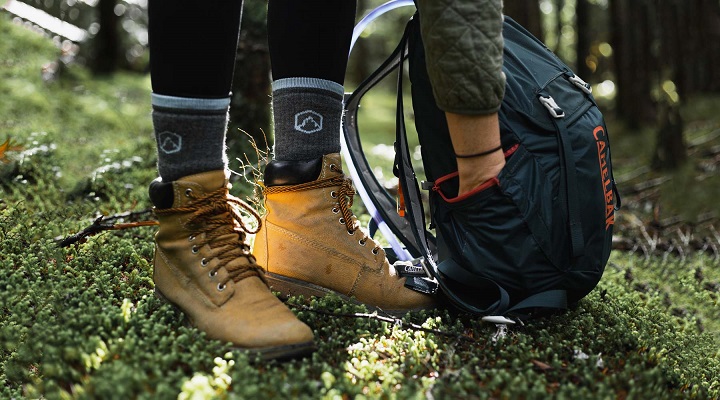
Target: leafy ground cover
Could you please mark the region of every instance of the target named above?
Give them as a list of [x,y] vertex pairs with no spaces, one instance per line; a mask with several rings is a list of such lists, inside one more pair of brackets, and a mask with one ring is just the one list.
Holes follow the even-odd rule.
[[145,184],[155,177],[146,78],[128,75],[92,80],[81,67],[69,67],[57,81],[43,83],[41,65],[57,56],[57,50],[44,38],[13,26],[5,14],[0,16],[0,143],[10,136],[12,148],[3,153],[0,176],[0,398],[401,398],[720,398],[720,270],[713,255],[699,252],[680,258],[614,252],[601,285],[569,312],[504,330],[471,317],[448,310],[408,314],[398,321],[331,297],[306,303],[290,298],[289,305],[316,333],[317,351],[309,358],[283,363],[258,363],[226,344],[206,339],[202,333],[186,325],[181,313],[154,297],[151,270],[153,228],[143,227],[91,236],[82,244],[59,248],[56,240],[84,229],[96,216],[144,210],[149,206]]

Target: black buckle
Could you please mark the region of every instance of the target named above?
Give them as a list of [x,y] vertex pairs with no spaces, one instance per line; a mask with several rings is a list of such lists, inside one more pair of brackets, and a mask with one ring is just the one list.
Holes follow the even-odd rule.
[[436,294],[439,288],[438,283],[434,280],[429,278],[424,267],[421,259],[415,259],[410,261],[396,261],[393,265],[399,276],[407,278],[406,279],[404,286],[415,291],[426,294]]
[[429,278],[411,276],[406,278],[406,281],[404,286],[415,291],[426,294],[435,295],[437,292],[439,287],[438,283],[433,280],[427,279]]

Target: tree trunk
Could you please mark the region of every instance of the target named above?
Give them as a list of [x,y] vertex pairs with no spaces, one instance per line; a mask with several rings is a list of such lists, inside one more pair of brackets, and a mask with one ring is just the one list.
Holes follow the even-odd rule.
[[626,116],[624,112],[632,101],[629,91],[631,84],[630,70],[632,69],[631,62],[630,47],[628,43],[628,36],[627,31],[624,27],[628,20],[626,3],[622,0],[609,0],[610,19],[611,43],[613,50],[613,59],[615,78],[615,88],[616,92],[615,103],[617,114],[620,119],[624,119]]
[[504,2],[504,8],[503,12],[518,22],[537,38],[543,41],[543,33],[541,19],[541,14],[538,0],[512,0]]
[[236,158],[245,161],[245,153],[253,164],[256,160],[255,152],[246,133],[255,140],[260,150],[265,151],[267,147],[272,145],[270,103],[270,69],[269,52],[267,44],[266,11],[266,3],[258,2],[245,2],[241,24],[241,32],[236,56],[230,113],[230,120],[227,139],[228,154],[231,169],[236,170],[239,163]]
[[720,61],[720,2],[711,0],[699,0],[690,2],[680,1],[673,1],[673,10],[678,17],[674,27],[675,41],[680,58],[678,76],[678,84],[685,94],[720,91],[720,73],[717,66]]
[[612,44],[614,52],[616,83],[616,105],[618,117],[626,123],[631,130],[637,129],[643,124],[655,122],[655,112],[651,92],[653,79],[657,76],[652,50],[655,39],[651,33],[654,26],[651,22],[653,7],[647,0],[611,0],[610,4],[612,27]]
[[[658,88],[660,108],[656,144],[652,166],[656,169],[676,169],[687,161],[687,153],[683,134],[684,124],[680,113],[680,109],[685,93],[691,91],[694,84],[693,80],[686,80],[683,73],[686,68],[693,70],[697,67],[698,57],[692,37],[693,33],[689,32],[684,22],[689,22],[688,16],[695,14],[694,5],[680,0],[659,0],[652,14],[654,26],[653,36],[659,43],[656,59],[656,84]],[[671,80],[675,85],[664,84]]]
[[700,31],[704,36],[702,39],[702,48],[704,49],[702,59],[704,61],[705,79],[706,90],[717,93],[720,92],[720,55],[720,3],[716,0],[702,0],[701,24]]
[[576,7],[576,28],[575,30],[577,35],[576,50],[576,66],[575,70],[578,76],[585,80],[589,80],[592,73],[586,62],[586,60],[590,54],[591,39],[590,34],[590,21],[589,8],[590,6],[587,0],[577,0]]
[[555,0],[556,16],[556,23],[555,28],[556,42],[553,51],[557,54],[560,50],[562,43],[562,31],[564,23],[563,24],[562,11],[565,6],[565,0]]
[[688,159],[685,142],[683,135],[684,123],[680,113],[679,103],[663,106],[660,115],[660,126],[658,132],[652,167],[657,170],[671,170],[676,169],[683,165]]
[[118,66],[120,48],[119,25],[119,18],[115,13],[116,0],[100,0],[97,6],[98,17],[100,26],[99,30],[93,41],[94,49],[94,54],[89,64],[92,71],[96,74],[108,74],[114,72]]

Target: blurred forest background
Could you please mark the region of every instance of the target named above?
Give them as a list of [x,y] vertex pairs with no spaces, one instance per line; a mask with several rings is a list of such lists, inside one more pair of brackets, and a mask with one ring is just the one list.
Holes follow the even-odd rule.
[[[718,193],[718,178],[720,123],[716,117],[720,92],[720,0],[505,0],[505,13],[517,20],[543,41],[586,81],[592,84],[595,96],[607,118],[614,141],[616,176],[626,184],[620,191],[645,198],[653,198],[660,186],[673,178],[663,174],[681,172],[688,182],[664,191],[675,194],[676,209],[685,209],[685,198],[698,180],[707,180],[700,202],[708,205]],[[15,22],[36,30],[56,43],[60,54],[57,60],[48,63],[43,70],[43,79],[54,80],[72,63],[84,64],[100,77],[121,70],[148,74],[147,0],[7,0],[3,8],[16,16]],[[231,111],[231,130],[242,129],[264,144],[263,134],[271,131],[268,95],[270,90],[269,59],[265,33],[266,1],[246,1],[239,45]],[[346,88],[350,91],[380,64],[396,45],[404,25],[412,11],[408,7],[393,11],[368,27],[354,49],[349,66]],[[229,147],[236,157],[251,150],[242,135],[229,136]],[[358,0],[358,20],[383,0]],[[707,207],[691,207],[691,213],[702,221]],[[387,92],[395,90],[388,81]],[[617,162],[624,156],[628,162]]]
[[[682,136],[682,122],[677,111],[685,99],[693,95],[720,92],[720,10],[720,1],[711,0],[505,0],[505,13],[518,21],[540,38],[582,77],[593,85],[606,113],[611,112],[631,129],[652,125],[658,126],[659,143],[654,167],[673,168],[682,164],[687,156]],[[4,8],[24,19],[24,23],[44,30],[63,50],[62,62],[84,62],[99,74],[107,74],[119,69],[146,72],[148,67],[147,0],[28,0],[24,2],[9,0]],[[248,132],[269,131],[267,92],[269,87],[269,62],[265,34],[265,1],[246,1],[237,61],[237,74],[245,77],[235,82],[233,107],[244,111],[233,115],[233,123]],[[349,82],[357,83],[378,65],[395,45],[409,12],[406,8],[372,27],[364,34],[374,39],[359,41],[350,65]],[[358,18],[383,1],[358,0]]]

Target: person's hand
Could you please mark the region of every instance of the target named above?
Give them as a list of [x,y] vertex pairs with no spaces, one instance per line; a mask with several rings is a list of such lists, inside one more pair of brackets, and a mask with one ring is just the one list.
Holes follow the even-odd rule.
[[486,156],[470,158],[457,158],[459,177],[459,184],[458,197],[473,190],[484,183],[498,175],[505,165],[505,160],[502,149],[498,150]]
[[505,165],[505,159],[500,144],[499,122],[497,113],[486,115],[467,115],[451,113],[446,113],[448,126],[453,146],[457,159],[459,178],[459,189],[458,196],[468,193],[489,180],[497,176]]

